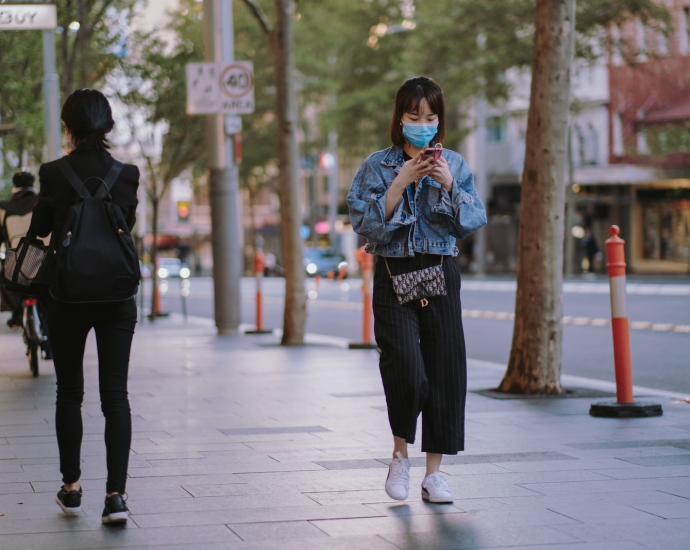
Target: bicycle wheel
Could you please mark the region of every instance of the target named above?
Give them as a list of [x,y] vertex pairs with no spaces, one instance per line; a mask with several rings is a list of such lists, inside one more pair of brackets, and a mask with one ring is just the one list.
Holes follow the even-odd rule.
[[37,318],[35,306],[30,306],[26,308],[24,318],[25,340],[27,347],[27,357],[32,374],[35,378],[39,375],[40,339],[39,335],[40,331],[36,326]]
[[37,340],[32,339],[28,346],[27,356],[29,361],[30,368],[33,376],[36,377],[39,375],[39,345]]

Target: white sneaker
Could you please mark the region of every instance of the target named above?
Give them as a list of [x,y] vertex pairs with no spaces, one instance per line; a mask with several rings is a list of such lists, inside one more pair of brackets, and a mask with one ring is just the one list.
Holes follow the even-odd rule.
[[454,499],[449,487],[444,477],[438,472],[436,472],[424,478],[422,485],[422,498],[432,503],[453,503]]
[[393,458],[389,466],[389,470],[385,485],[386,492],[390,498],[401,501],[408,499],[409,489],[409,476],[410,464],[409,459],[404,458],[400,452],[396,453],[397,458]]

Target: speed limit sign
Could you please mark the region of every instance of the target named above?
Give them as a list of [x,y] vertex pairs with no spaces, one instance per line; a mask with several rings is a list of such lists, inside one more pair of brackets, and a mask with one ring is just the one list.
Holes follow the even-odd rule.
[[187,114],[249,114],[255,110],[253,63],[249,62],[241,62],[237,61],[230,63],[192,63],[187,65]]
[[254,111],[254,84],[253,67],[251,62],[236,62],[224,66],[220,74],[220,89],[222,96],[222,112],[226,114],[247,114]]

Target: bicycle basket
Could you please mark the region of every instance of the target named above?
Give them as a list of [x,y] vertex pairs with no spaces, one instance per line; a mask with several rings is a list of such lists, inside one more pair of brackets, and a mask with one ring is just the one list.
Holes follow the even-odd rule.
[[7,251],[2,270],[2,280],[6,283],[8,287],[13,287],[26,290],[32,283],[39,271],[48,254],[48,247],[40,240],[23,236],[16,249],[10,249]]

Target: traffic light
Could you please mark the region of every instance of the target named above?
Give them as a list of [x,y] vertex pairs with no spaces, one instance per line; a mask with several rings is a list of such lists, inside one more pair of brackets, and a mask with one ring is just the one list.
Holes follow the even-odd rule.
[[177,206],[178,222],[189,222],[190,212],[190,201],[178,201]]

